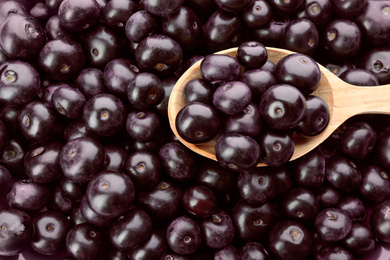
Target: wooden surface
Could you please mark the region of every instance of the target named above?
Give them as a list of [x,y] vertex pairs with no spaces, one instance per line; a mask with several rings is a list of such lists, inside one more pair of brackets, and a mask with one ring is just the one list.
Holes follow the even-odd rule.
[[[343,123],[349,118],[358,114],[369,113],[390,114],[390,85],[377,86],[373,87],[357,87],[346,83],[324,67],[319,65],[322,74],[319,86],[312,94],[321,97],[329,105],[330,119],[329,126],[320,134],[314,137],[305,137],[294,134],[295,150],[291,160],[299,158],[314,149],[328,137]],[[186,84],[191,80],[195,78],[201,78],[200,71],[200,65],[201,61],[198,61],[181,76],[175,85],[170,96],[168,107],[168,114],[171,127],[174,133],[183,144],[195,152],[212,160],[216,160],[214,147],[218,136],[209,142],[197,145],[186,142],[178,135],[175,124],[175,119],[180,109],[187,104],[183,91]],[[268,59],[276,64],[281,58],[293,52],[276,48],[267,48],[268,54]],[[237,48],[231,48],[217,53],[226,54],[235,57]],[[259,162],[258,166],[267,166]]]

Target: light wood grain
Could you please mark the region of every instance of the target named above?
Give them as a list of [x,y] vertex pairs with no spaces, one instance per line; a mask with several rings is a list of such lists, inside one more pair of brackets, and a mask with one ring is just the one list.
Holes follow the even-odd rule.
[[[295,144],[295,149],[291,160],[294,160],[306,154],[318,146],[326,139],[342,124],[349,118],[355,115],[367,113],[376,114],[390,114],[390,85],[361,87],[351,85],[343,81],[320,64],[321,78],[318,88],[311,94],[321,97],[329,105],[330,119],[329,126],[320,134],[314,137],[305,137],[295,134],[293,136]],[[195,145],[185,141],[177,133],[175,122],[176,116],[182,107],[187,104],[183,91],[186,84],[191,80],[195,78],[201,78],[200,71],[200,65],[201,61],[198,61],[179,78],[171,93],[168,105],[168,113],[170,125],[174,133],[185,146],[197,153],[213,160],[216,160],[214,147],[218,136],[209,142]],[[271,48],[267,47],[268,55],[268,59],[276,64],[280,59],[294,52],[277,48]],[[235,57],[237,48],[231,48],[217,53],[226,54]],[[258,166],[267,166],[259,162]]]

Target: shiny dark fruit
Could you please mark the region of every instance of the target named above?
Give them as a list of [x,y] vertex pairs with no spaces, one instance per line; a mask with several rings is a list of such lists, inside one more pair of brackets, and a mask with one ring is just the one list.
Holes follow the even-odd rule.
[[144,0],[142,1],[143,7],[144,9],[153,14],[160,17],[165,17],[170,16],[177,12],[182,5],[184,1],[185,0],[169,0],[162,2],[158,2],[151,0]]
[[269,88],[276,84],[276,81],[274,75],[270,72],[262,68],[260,69],[247,70],[243,73],[242,73],[239,80],[246,84],[250,89],[252,93],[252,99],[253,101],[258,103],[260,100],[263,93]]
[[74,0],[65,0],[61,2],[58,8],[58,15],[61,25],[66,29],[72,32],[76,32],[83,31],[97,24],[101,14],[101,10],[99,4],[94,0],[88,0],[81,2]]
[[27,150],[23,141],[19,139],[11,138],[3,147],[0,151],[0,164],[8,169],[13,177],[19,177],[26,178],[23,162]]
[[200,218],[208,218],[213,214],[216,209],[217,205],[217,199],[212,190],[211,190],[205,186],[201,185],[194,185],[185,190],[183,194],[182,200],[182,204],[185,210],[191,215]]
[[37,145],[31,148],[26,154],[24,160],[24,166],[26,173],[29,178],[35,182],[42,183],[48,183],[60,178],[63,175],[60,167],[59,160],[61,151],[64,145],[63,143],[56,141],[50,141],[52,142],[42,143]]
[[216,143],[215,147],[215,151],[216,157],[219,163],[224,167],[230,169],[234,171],[240,171],[249,169],[256,166],[259,162],[260,156],[260,148],[257,142],[252,138],[248,136],[240,134],[234,133],[227,133],[220,136]]
[[239,254],[240,259],[253,260],[270,260],[271,258],[266,248],[261,244],[257,242],[246,242],[241,248]]
[[373,251],[376,245],[375,235],[373,231],[368,227],[361,223],[357,222],[352,225],[352,226],[351,230],[347,237],[343,240],[343,244],[344,244],[347,250],[348,250],[355,255],[365,255]]
[[259,107],[261,115],[263,119],[271,128],[279,130],[287,130],[297,125],[303,118],[305,112],[306,104],[306,100],[303,94],[295,87],[291,85],[281,83],[283,84],[277,84],[266,90],[263,94],[260,101]]
[[127,90],[127,94],[128,100],[133,107],[140,110],[147,110],[152,108],[158,104],[163,99],[164,95],[164,89],[161,84],[161,81],[158,76],[152,73],[148,72],[141,72],[136,74],[132,80],[128,82]]
[[68,251],[74,258],[79,259],[96,259],[103,252],[104,246],[104,232],[99,228],[87,223],[83,223],[74,226],[71,228],[66,237],[66,247]]
[[233,240],[235,233],[234,225],[230,217],[227,213],[222,210],[216,210],[212,215],[207,218],[202,220],[199,224],[202,236],[202,240],[205,244],[207,246],[211,248],[221,248],[229,244]]
[[227,133],[238,133],[246,135],[253,137],[258,135],[263,130],[264,126],[260,113],[258,105],[252,102],[240,112],[237,113],[226,118],[224,122],[224,126],[223,130]]
[[373,152],[375,156],[375,160],[378,164],[378,165],[382,167],[389,172],[390,168],[390,153],[388,152],[390,148],[390,128],[385,128],[379,135],[377,141],[374,152]]
[[293,154],[295,147],[294,141],[290,135],[290,134],[285,132],[272,130],[264,131],[260,136],[258,140],[259,147],[261,152],[260,160],[265,164],[269,166],[280,166],[288,162],[291,158]]
[[366,199],[375,203],[379,203],[386,200],[390,198],[390,179],[389,173],[379,166],[375,165],[376,164],[366,165],[362,171],[362,179],[359,190],[361,195]]
[[339,1],[323,0],[309,0],[305,2],[305,3],[302,10],[297,13],[297,17],[309,19],[311,21],[318,27],[322,27],[328,23],[333,17],[334,10],[333,9],[333,2],[337,2]]
[[79,203],[83,198],[85,193],[86,185],[87,184],[82,184],[76,183],[64,177],[62,177],[59,181],[59,187],[60,185],[62,191],[63,197],[70,200],[74,203]]
[[216,0],[216,5],[223,10],[229,12],[240,12],[244,10],[250,6],[253,2],[255,0]]
[[363,55],[361,61],[358,65],[358,67],[365,69],[374,74],[377,78],[380,85],[386,84],[390,82],[390,64],[389,60],[390,54],[390,48],[385,46],[385,47],[372,48]]
[[168,75],[172,73],[178,69],[183,58],[183,53],[182,48],[179,43],[168,36],[160,34],[152,34],[141,41],[138,45],[135,51],[135,59],[139,68],[144,71],[147,71],[155,74],[159,76],[164,76]]
[[146,111],[141,111],[133,110],[128,113],[126,121],[126,128],[127,132],[131,137],[135,139],[143,142],[152,140],[156,136],[158,131],[160,131],[161,123],[160,117],[157,113],[152,110]]
[[340,241],[346,237],[350,231],[352,227],[352,221],[349,215],[344,211],[340,209],[334,208],[326,208],[320,211],[315,220],[315,229],[316,231],[324,241],[331,242],[335,242]]
[[125,212],[133,203],[135,194],[134,185],[129,176],[124,173],[120,172],[102,171],[92,177],[87,186],[86,195],[88,203],[93,211],[104,216],[116,217]]
[[181,138],[188,142],[196,144],[205,142],[209,141],[215,137],[219,133],[221,126],[221,122],[219,114],[213,107],[207,104],[200,102],[195,101],[188,104],[181,109],[177,115],[176,120],[176,128]]
[[39,66],[48,77],[54,80],[68,80],[76,77],[78,73],[82,70],[85,64],[85,57],[84,53],[80,44],[68,38],[60,38],[54,40],[48,41],[41,49],[39,54],[38,61]]
[[137,66],[134,61],[124,58],[119,58],[110,61],[105,67],[103,73],[106,86],[109,92],[122,100],[126,100],[127,92],[127,87],[129,83],[135,76],[139,71]]
[[75,80],[75,87],[84,95],[86,99],[88,99],[98,94],[104,93],[107,91],[106,84],[104,80],[104,75],[102,71],[96,68],[86,68],[81,71],[80,72]]
[[354,56],[359,50],[361,43],[361,32],[357,24],[350,20],[344,19],[335,19],[328,24],[322,33],[322,40],[321,42],[324,46],[325,51],[335,59],[341,59]]
[[45,23],[50,16],[49,10],[45,3],[37,3],[30,9],[30,13],[29,14],[41,23]]
[[286,27],[281,37],[281,42],[280,44],[282,48],[308,55],[312,55],[316,50],[318,46],[319,42],[319,33],[317,28],[314,23],[309,20],[305,18],[299,18],[290,22]]
[[142,190],[138,192],[137,203],[143,207],[150,215],[154,219],[165,219],[163,220],[171,219],[177,217],[181,210],[181,203],[183,192],[183,188],[175,182],[164,180],[160,180],[155,186],[150,189],[146,190]]
[[98,94],[89,99],[86,103],[83,110],[83,117],[85,124],[86,128],[90,131],[98,135],[103,136],[110,136],[118,132],[125,123],[126,117],[126,111],[124,106],[121,100],[115,96],[107,93]]
[[80,137],[73,140],[67,142],[63,148],[60,155],[60,165],[63,172],[64,176],[73,181],[77,183],[85,183],[89,181],[94,175],[100,171],[103,165],[104,161],[104,147],[97,140],[87,137]]
[[373,73],[365,69],[359,68],[352,68],[354,69],[349,69],[345,71],[339,75],[340,79],[350,84],[358,86],[375,86],[379,85],[378,79],[376,77]]
[[237,52],[237,59],[241,65],[245,67],[247,69],[254,69],[261,68],[265,63],[267,61],[268,55],[267,49],[265,47],[262,43],[255,41],[248,41],[243,43],[238,47]]
[[320,202],[320,206],[323,208],[330,207],[336,207],[342,196],[342,194],[337,189],[330,185],[326,183],[325,183],[319,187],[315,192]]
[[266,203],[260,206],[255,206],[249,203],[243,199],[240,199],[234,206],[232,210],[231,216],[235,227],[235,232],[238,237],[245,241],[265,241],[267,238],[270,230],[277,220],[278,213],[275,207],[272,203]]
[[279,196],[283,195],[289,190],[293,187],[293,183],[290,172],[289,168],[284,166],[279,166],[281,167],[273,167],[268,169],[268,170],[275,180],[276,185],[275,192],[275,196]]
[[25,211],[37,210],[43,208],[47,204],[50,192],[48,187],[42,184],[33,182],[29,179],[25,179],[14,183],[11,189],[7,195],[7,201],[9,206],[18,209]]
[[159,259],[163,257],[166,253],[168,249],[168,247],[164,234],[161,230],[152,230],[149,236],[139,245],[133,249],[128,252],[128,259],[146,260],[153,259]]
[[66,142],[73,140],[80,137],[87,137],[96,138],[97,136],[89,130],[86,127],[86,125],[82,117],[75,120],[70,121],[65,127],[64,130],[64,138]]
[[0,241],[0,255],[5,256],[13,256],[17,255],[26,249],[30,242],[33,236],[34,230],[33,222],[31,218],[28,214],[23,211],[16,209],[12,208],[8,209],[2,208],[0,211],[0,235],[2,239]]
[[154,186],[159,181],[162,174],[162,167],[158,155],[152,152],[145,150],[141,151],[136,151],[128,155],[124,163],[124,170],[127,175],[129,175],[132,180],[137,188],[137,189],[141,189],[150,188]]
[[64,196],[62,186],[60,181],[53,182],[53,186],[50,190],[50,194],[48,204],[47,206],[51,209],[57,211],[61,212],[66,214],[67,213],[71,211],[72,207],[74,204],[71,200]]
[[362,160],[368,157],[372,152],[374,148],[377,141],[377,133],[375,129],[369,123],[365,122],[356,122],[349,126],[343,135],[341,142],[341,147],[344,154],[350,158]]
[[36,251],[44,255],[52,255],[58,253],[65,248],[66,244],[66,237],[68,232],[72,226],[66,215],[55,211],[48,210],[48,211],[43,212],[33,218],[33,222],[35,230],[34,235],[31,241],[31,247]]
[[281,259],[292,260],[297,259],[305,259],[309,255],[311,247],[312,239],[310,234],[308,230],[304,225],[297,221],[293,220],[279,220],[273,227],[270,231],[268,239],[269,247],[270,252],[278,258]]
[[61,24],[59,20],[58,15],[52,15],[47,21],[45,25],[46,37],[47,35],[48,40],[52,40],[62,38],[60,37],[70,38],[72,37],[72,33],[65,29]]
[[174,179],[180,181],[188,181],[194,178],[196,174],[196,161],[194,157],[188,149],[181,144],[174,142],[168,142],[161,147],[158,152],[163,168],[168,175]]
[[51,99],[52,105],[58,114],[62,116],[70,119],[74,119],[78,118],[82,115],[86,100],[85,96],[78,90],[72,87],[68,86],[61,86],[54,91]]
[[315,256],[315,260],[323,260],[334,259],[353,260],[354,256],[345,248],[341,246],[335,245],[324,245],[317,253]]
[[131,249],[135,247],[145,240],[148,237],[152,230],[152,220],[146,212],[141,209],[137,208],[131,208],[121,216],[115,220],[114,220],[109,229],[110,239],[111,243],[119,250],[123,251]]
[[370,218],[370,225],[371,229],[374,233],[376,238],[380,241],[385,243],[389,243],[390,241],[390,220],[388,216],[389,216],[390,212],[390,200],[386,200],[381,203],[376,205],[373,209]]
[[330,117],[329,108],[326,102],[322,98],[312,95],[306,96],[306,109],[304,115],[302,119],[294,129],[298,133],[307,136],[314,136],[319,134],[325,130],[329,123]]
[[320,210],[320,205],[318,200],[316,196],[313,192],[308,189],[302,188],[293,188],[286,193],[283,198],[281,206],[283,212],[287,218],[299,221],[305,224],[313,223],[313,222]]
[[335,156],[326,161],[325,172],[325,177],[328,182],[334,187],[342,192],[351,193],[359,189],[361,183],[362,177],[361,171],[358,167],[353,161],[349,159],[344,156]]
[[54,137],[58,134],[61,128],[58,117],[52,106],[43,101],[37,100],[27,103],[22,109],[18,117],[19,123],[19,128],[25,138],[33,142],[41,142],[49,140]]
[[307,55],[303,54],[295,53],[297,54],[291,54],[284,57],[277,63],[274,74],[276,80],[279,84],[281,83],[288,84],[292,85],[301,91],[305,95],[312,93],[318,86],[321,76],[320,68],[314,59]]
[[36,59],[41,49],[44,45],[46,41],[45,31],[41,24],[34,17],[27,15],[17,14],[13,14],[8,16],[0,25],[0,46],[4,52],[10,59],[17,60],[31,60]]
[[341,1],[337,1],[331,0],[333,1],[330,1],[333,7],[334,12],[339,16],[345,18],[355,18],[365,10],[369,1],[365,0],[353,0]]
[[230,56],[221,54],[210,54],[203,59],[200,64],[200,71],[202,78],[209,82],[213,84],[216,83],[221,83],[226,81],[230,81],[237,80],[241,72],[240,65],[237,60]]
[[223,10],[217,8],[213,14],[209,16],[207,20],[203,26],[203,40],[207,49],[211,52],[216,52],[221,50],[239,46],[243,42],[246,35],[246,30],[245,25],[241,19],[240,15],[231,12],[227,12]]
[[367,215],[367,209],[365,204],[359,197],[353,196],[347,196],[349,195],[342,197],[340,201],[338,202],[337,207],[338,208],[347,212],[352,220],[353,221],[364,221]]
[[162,19],[161,29],[163,34],[168,36],[177,41],[184,50],[191,50],[195,48],[198,44],[202,38],[202,24],[198,16],[193,10],[186,6],[181,6],[177,12],[170,16]]
[[275,194],[275,179],[266,171],[261,168],[255,168],[251,170],[241,172],[238,178],[237,184],[238,190],[242,198],[251,204],[256,206],[260,206],[274,198]]
[[201,232],[198,223],[194,220],[186,216],[182,216],[175,219],[171,222],[167,228],[166,233],[166,239],[167,243],[171,250],[177,253],[187,255],[195,252],[199,247],[201,243]]
[[125,25],[125,33],[127,38],[131,41],[136,43],[140,42],[148,36],[156,32],[158,27],[158,19],[152,14],[145,10],[139,10],[130,16]]
[[291,177],[293,181],[296,186],[311,189],[315,189],[319,188],[322,184],[325,178],[325,167],[326,161],[322,154],[318,150],[314,150],[306,155],[293,161],[291,166]]
[[34,99],[37,95],[41,88],[40,85],[41,84],[40,77],[36,69],[30,64],[26,62],[18,60],[12,60],[4,62],[0,66],[0,102],[5,103],[11,105],[16,105],[18,106],[26,103]]
[[[49,85],[45,87],[42,94],[41,95],[41,99],[45,101],[51,105],[52,105],[52,100],[53,94],[58,88],[63,87],[67,87],[72,88],[69,84],[63,83],[60,82],[60,83],[49,84]],[[55,109],[56,109],[56,107],[52,107]]]
[[1,23],[10,15],[17,14],[24,15],[28,15],[28,11],[26,8],[26,7],[22,1],[4,1],[0,3],[0,23]]
[[270,22],[269,22],[265,25],[259,28],[253,29],[251,32],[252,37],[257,41],[261,42],[262,43],[266,46],[273,47],[280,47],[280,41],[285,30],[290,21],[288,17],[273,16]]
[[110,1],[106,4],[102,10],[102,16],[105,24],[110,27],[114,29],[123,31],[125,27],[126,23],[130,16],[134,13],[139,9],[138,5],[135,1],[129,0],[113,0],[115,1]]
[[3,187],[4,187],[0,192],[0,197],[2,197],[8,193],[12,186],[12,178],[11,174],[8,170],[8,169],[1,165],[0,168],[0,186]]
[[279,13],[283,15],[287,15],[295,12],[303,5],[305,1],[302,0],[286,1],[271,0],[269,3],[274,10]]
[[109,216],[104,216],[93,211],[89,205],[86,196],[83,196],[79,205],[79,210],[84,221],[83,222],[91,224],[97,227],[106,227],[110,226],[114,219]]
[[264,0],[254,0],[251,5],[244,10],[242,12],[242,19],[246,25],[250,28],[261,28],[261,27],[266,25],[267,24],[271,21],[273,15],[273,11],[268,2]]
[[239,260],[239,251],[235,246],[231,245],[226,245],[228,246],[225,246],[216,250],[214,255],[214,259],[217,260]]
[[211,104],[212,100],[212,96],[215,89],[209,82],[203,79],[197,78],[198,79],[193,79],[189,81],[186,85],[184,89],[184,94],[187,101],[190,102],[197,101],[202,102],[207,104]]
[[212,102],[214,107],[221,112],[227,115],[233,115],[241,112],[244,108],[248,106],[252,99],[252,95],[249,87],[244,83],[240,81],[228,81],[224,83],[217,87],[213,95]]

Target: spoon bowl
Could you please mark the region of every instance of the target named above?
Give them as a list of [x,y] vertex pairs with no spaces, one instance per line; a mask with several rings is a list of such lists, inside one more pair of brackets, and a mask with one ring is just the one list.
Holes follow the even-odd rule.
[[[330,116],[329,123],[324,132],[312,137],[307,137],[294,133],[293,138],[295,145],[294,152],[290,160],[294,160],[305,155],[314,149],[324,141],[342,124],[351,117],[360,114],[390,114],[390,85],[374,86],[370,86],[364,87],[351,85],[343,81],[337,76],[318,63],[321,73],[321,77],[318,88],[311,94],[320,97],[328,104]],[[175,122],[177,114],[188,103],[185,98],[184,93],[184,88],[189,81],[196,78],[202,78],[200,71],[200,67],[201,61],[198,61],[187,70],[178,80],[172,90],[168,104],[168,116],[171,128],[174,133],[181,143],[193,151],[212,160],[217,160],[215,154],[215,144],[219,137],[218,135],[212,140],[206,143],[198,144],[194,144],[187,142],[181,138],[177,131]],[[267,47],[268,59],[274,63],[277,64],[280,59],[294,52],[278,48]],[[236,58],[237,48],[231,48],[215,53],[228,55]],[[259,163],[258,166],[267,166],[263,163]]]

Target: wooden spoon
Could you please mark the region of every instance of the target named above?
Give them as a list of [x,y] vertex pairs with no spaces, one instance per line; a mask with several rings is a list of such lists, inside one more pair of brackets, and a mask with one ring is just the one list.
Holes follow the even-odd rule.
[[[343,81],[337,76],[318,63],[321,71],[321,79],[318,87],[312,94],[320,97],[329,105],[330,119],[329,124],[325,130],[320,134],[313,137],[304,137],[298,134],[294,134],[295,149],[292,157],[289,161],[294,160],[306,154],[315,148],[331,135],[339,126],[352,116],[360,114],[390,114],[390,85],[364,87],[351,85]],[[209,142],[201,144],[194,144],[187,142],[180,137],[176,129],[175,120],[178,113],[187,103],[183,92],[184,88],[189,81],[195,78],[201,78],[200,71],[200,60],[192,66],[180,77],[172,90],[168,105],[168,115],[171,127],[174,133],[183,144],[194,152],[211,159],[216,160],[215,151],[214,147],[217,140],[218,136]],[[267,47],[268,59],[276,64],[279,60],[293,52],[283,49]],[[230,48],[216,53],[229,55],[235,58],[236,54],[237,48]],[[263,163],[259,163],[258,166],[267,166]]]

